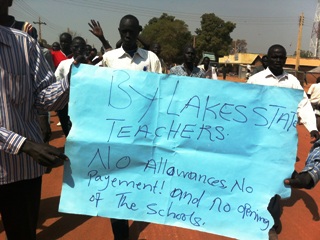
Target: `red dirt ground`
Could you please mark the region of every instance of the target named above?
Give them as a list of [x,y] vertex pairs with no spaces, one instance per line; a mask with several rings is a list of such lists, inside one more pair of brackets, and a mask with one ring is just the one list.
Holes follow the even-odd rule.
[[[105,218],[58,213],[59,198],[62,184],[63,166],[55,169],[49,174],[44,175],[43,180],[43,187],[37,239],[40,240],[85,240],[89,239],[98,240],[106,240],[113,239],[109,219]],[[279,240],[316,240],[320,239],[320,228],[318,203],[320,198],[320,184],[311,190],[293,190],[290,198],[282,201],[283,213],[281,218],[282,222],[282,230],[279,236]],[[228,238],[206,233],[181,228],[155,224],[145,224],[141,222],[131,222],[130,226],[131,240],[223,240]],[[298,153],[296,167],[298,171],[302,169],[309,150],[311,146],[309,133],[302,125],[298,125],[297,128],[299,136]],[[58,121],[56,114],[52,111],[51,125],[53,132],[52,140],[50,144],[63,149],[65,139],[60,127],[56,125]],[[0,239],[4,240],[5,236],[0,218]],[[228,80],[244,82],[244,80],[235,78],[228,77]],[[308,89],[309,85],[304,88]]]

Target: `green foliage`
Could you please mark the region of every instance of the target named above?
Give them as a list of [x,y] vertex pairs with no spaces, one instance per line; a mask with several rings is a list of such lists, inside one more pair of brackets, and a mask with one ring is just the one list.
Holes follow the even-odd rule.
[[[303,58],[312,58],[313,57],[313,53],[311,51],[307,50],[300,50],[300,57]],[[293,56],[296,56],[296,51],[295,51]]]
[[163,13],[159,18],[153,17],[145,26],[141,34],[141,38],[150,44],[157,42],[161,45],[161,56],[167,64],[176,63],[181,63],[183,58],[183,50],[184,46],[188,44],[192,44],[192,37],[187,25],[184,21],[177,19],[173,16]]
[[215,53],[217,57],[227,55],[229,54],[230,46],[232,43],[232,39],[229,34],[236,28],[236,24],[228,21],[226,22],[218,17],[213,13],[207,13],[202,15],[201,19],[201,28],[196,29],[196,48],[198,53],[198,57],[202,57],[199,55],[204,51],[211,52]]
[[230,48],[229,53],[231,54],[242,53],[246,53],[247,51],[247,44],[246,40],[242,39],[236,39],[238,40],[233,40],[231,45]]

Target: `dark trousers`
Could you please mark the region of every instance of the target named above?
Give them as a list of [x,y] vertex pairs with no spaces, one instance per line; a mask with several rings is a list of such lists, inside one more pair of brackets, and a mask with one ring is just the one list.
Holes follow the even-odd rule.
[[275,196],[271,198],[269,203],[268,208],[267,208],[274,220],[274,224],[273,227],[277,232],[281,230],[281,223],[280,219],[281,215],[281,209],[280,202],[281,198],[280,196],[276,194]]
[[64,108],[60,110],[57,111],[57,114],[59,118],[63,132],[65,135],[67,137],[71,128],[71,123],[70,118],[68,114],[68,104],[66,104]]
[[112,229],[114,236],[114,240],[128,240],[129,238],[129,224],[128,220],[119,219],[115,219],[111,218],[110,220],[111,220]]
[[41,192],[42,176],[34,179],[20,181],[13,183],[2,185],[0,185],[0,212],[5,231],[7,236],[8,240],[36,240],[36,233],[39,210],[41,196]]

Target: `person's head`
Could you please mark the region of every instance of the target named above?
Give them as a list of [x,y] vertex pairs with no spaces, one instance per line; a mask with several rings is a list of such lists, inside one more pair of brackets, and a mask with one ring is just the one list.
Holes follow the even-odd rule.
[[0,14],[1,18],[3,16],[5,16],[3,17],[8,16],[9,7],[13,6],[12,5],[13,0],[0,0]]
[[262,66],[266,69],[268,66],[268,57],[269,56],[265,55],[263,57],[262,55],[261,62],[262,62]]
[[195,47],[193,47],[189,45],[187,45],[184,49],[184,63],[191,64],[193,64],[195,60],[196,56],[196,52],[194,48]]
[[283,72],[283,68],[285,64],[287,57],[286,49],[281,45],[277,44],[275,44],[270,47],[267,54],[268,58],[268,66],[270,70],[274,75],[278,76],[282,74]]
[[118,30],[119,30],[120,35],[122,43],[122,46],[125,51],[131,50],[135,50],[137,47],[137,38],[139,34],[142,30],[142,28],[139,24],[138,20],[135,16],[131,15],[125,15],[120,21]]
[[86,44],[85,40],[81,37],[77,36],[79,37],[75,37],[72,41],[71,48],[72,54],[73,52],[73,57],[75,58],[81,55],[84,55],[85,53],[86,48]]
[[84,55],[89,56],[92,50],[92,46],[88,44],[86,44],[85,50],[86,48],[85,53],[86,54]]
[[44,39],[39,39],[38,41],[39,45],[43,48],[49,48],[49,46],[46,40]]
[[85,53],[86,57],[90,57],[89,56],[93,59],[94,58],[98,55],[98,52],[96,48],[92,48],[90,52],[89,51],[89,55],[87,55],[87,52]]
[[9,17],[9,7],[13,6],[12,5],[12,0],[0,0],[0,25],[9,27],[10,26],[12,25],[14,19]]
[[72,35],[70,33],[66,32],[65,32],[61,34],[59,38],[60,45],[61,49],[61,51],[67,55],[68,55],[72,52],[71,51]]
[[208,67],[210,63],[210,58],[208,57],[204,57],[202,62],[204,66],[204,67]]
[[160,55],[161,51],[161,45],[158,43],[153,43],[150,48],[150,50],[156,54],[158,57]]
[[61,50],[59,42],[56,42],[52,43],[52,50],[57,51]]

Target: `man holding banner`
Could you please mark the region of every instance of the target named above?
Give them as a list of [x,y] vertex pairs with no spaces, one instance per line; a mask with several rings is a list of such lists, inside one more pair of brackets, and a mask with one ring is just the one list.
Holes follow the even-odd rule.
[[61,108],[67,103],[69,95],[69,87],[67,78],[60,82],[56,82],[54,75],[45,59],[37,42],[25,33],[17,30],[0,26],[0,44],[1,50],[0,60],[1,64],[0,71],[1,90],[0,94],[1,100],[0,120],[1,124],[0,131],[1,138],[0,149],[0,212],[5,231],[8,239],[21,239],[32,240],[36,239],[36,231],[41,195],[42,176],[48,167],[59,167],[67,157],[58,149],[48,144],[44,144],[38,119],[37,110],[49,111]]
[[[75,122],[66,142],[66,152],[71,161],[65,163],[64,179],[59,208],[61,212],[156,223],[188,228],[240,239],[265,239],[274,222],[267,208],[270,200],[276,193],[284,197],[290,197],[290,188],[284,187],[283,178],[291,176],[297,151],[296,116],[297,107],[303,96],[302,90],[245,84],[226,81],[210,81],[184,76],[158,74],[150,72],[108,68],[83,64],[72,69],[70,102],[70,116]],[[128,229],[127,221],[113,221],[113,230]],[[128,239],[128,231],[123,231],[123,239]],[[270,159],[270,151],[274,155]],[[221,94],[227,88],[228,92]],[[93,121],[96,127],[92,128]]]
[[[276,44],[270,47],[267,54],[268,56],[268,67],[264,70],[252,76],[248,79],[247,83],[283,87],[290,88],[299,89],[303,90],[300,83],[296,77],[290,74],[286,73],[283,69],[287,58],[286,49],[282,45]],[[319,133],[317,129],[315,116],[310,102],[305,92],[304,91],[302,100],[298,106],[298,114],[301,118],[301,121],[310,133],[311,137],[315,141],[319,139]],[[273,217],[275,222],[274,226],[271,232],[276,232],[281,225],[280,218],[280,207],[279,202],[280,198],[277,194],[275,197],[271,199],[268,209]],[[293,174],[293,178],[300,177],[298,178],[303,178],[307,177],[310,178],[308,174],[299,174]],[[289,180],[286,180],[285,183],[289,185]],[[273,238],[277,240],[277,237]]]
[[[283,69],[287,58],[286,55],[286,51],[284,47],[277,44],[270,47],[268,51],[268,68],[250,77],[247,82],[248,83],[264,85],[290,88],[299,89],[303,90],[299,81],[296,77],[291,74],[286,73]],[[298,107],[298,114],[301,118],[302,122],[310,133],[311,137],[318,141],[319,138],[319,133],[316,126],[316,121],[312,107],[310,102],[305,92],[304,91],[304,96]]]
[[[118,29],[121,37],[122,45],[120,48],[108,51],[103,55],[103,66],[105,66],[117,69],[127,69],[160,73],[162,72],[161,64],[159,59],[153,52],[138,48],[137,43],[137,39],[142,28],[139,24],[138,20],[135,16],[131,15],[125,15],[120,21],[119,27]],[[114,240],[120,240],[129,239],[129,227],[128,220],[111,219],[112,227],[114,235]]]

